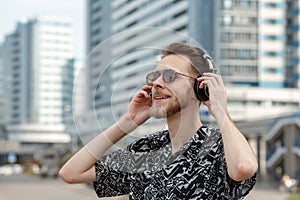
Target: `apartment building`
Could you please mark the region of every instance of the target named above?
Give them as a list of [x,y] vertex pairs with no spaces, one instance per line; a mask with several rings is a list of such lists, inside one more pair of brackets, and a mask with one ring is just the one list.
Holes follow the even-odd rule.
[[9,89],[9,116],[7,129],[8,131],[8,139],[22,143],[66,143],[70,141],[70,136],[64,132],[63,118],[65,105],[67,100],[65,90],[71,83],[68,76],[68,69],[64,68],[67,60],[73,56],[72,49],[72,32],[70,20],[68,19],[57,17],[42,16],[18,21],[16,28],[12,33],[7,35],[4,42],[5,53],[4,66],[8,69]]
[[5,125],[8,121],[8,115],[9,113],[8,106],[9,101],[8,100],[8,90],[7,78],[6,73],[7,75],[7,70],[4,65],[4,47],[2,42],[0,42],[0,141],[6,139],[6,136]]

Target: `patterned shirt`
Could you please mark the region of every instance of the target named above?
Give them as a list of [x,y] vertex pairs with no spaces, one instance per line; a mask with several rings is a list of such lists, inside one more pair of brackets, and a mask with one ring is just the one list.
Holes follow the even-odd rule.
[[128,146],[126,150],[119,150],[106,155],[99,161],[95,164],[97,180],[93,184],[98,197],[105,197],[129,194],[130,199],[160,200],[173,199],[183,200],[188,199],[210,200],[241,199],[248,194],[255,184],[256,179],[256,175],[249,179],[239,182],[232,180],[227,173],[227,168],[224,153],[224,149],[221,135],[219,130],[214,128],[202,126],[184,146],[174,154],[171,153],[171,148],[169,134],[168,130],[162,131],[143,138],[139,139]]

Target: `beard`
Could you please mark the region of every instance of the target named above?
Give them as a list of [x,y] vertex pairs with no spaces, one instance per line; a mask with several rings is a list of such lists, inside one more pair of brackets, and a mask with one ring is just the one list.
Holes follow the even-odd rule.
[[180,104],[177,98],[172,102],[164,104],[153,103],[151,108],[150,111],[150,116],[151,116],[158,119],[161,118],[166,118],[179,112],[184,108],[186,104],[180,105]]

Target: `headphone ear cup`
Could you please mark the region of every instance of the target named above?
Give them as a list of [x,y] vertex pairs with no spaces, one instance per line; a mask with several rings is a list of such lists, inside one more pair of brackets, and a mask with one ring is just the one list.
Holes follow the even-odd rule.
[[195,80],[194,87],[194,91],[196,96],[199,101],[205,101],[209,100],[209,93],[208,88],[205,84],[204,88],[199,88],[200,85],[202,81],[198,82],[199,81]]

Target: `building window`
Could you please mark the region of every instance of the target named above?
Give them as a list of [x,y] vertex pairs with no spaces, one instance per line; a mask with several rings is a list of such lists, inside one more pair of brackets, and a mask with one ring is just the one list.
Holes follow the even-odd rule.
[[235,32],[237,33],[229,32],[223,32],[225,33],[221,33],[221,41],[224,42],[249,42],[249,41],[253,42],[257,42],[257,34],[255,33],[251,33]]
[[223,25],[227,26],[232,24],[232,16],[225,15],[223,18]]
[[281,68],[273,67],[263,67],[262,72],[263,70],[263,73],[275,74],[279,74],[282,73],[282,69]]
[[280,25],[278,24],[282,24],[282,20],[280,19],[265,19],[267,18],[263,19],[263,23],[266,24],[276,25],[276,24]]
[[245,60],[249,59],[250,60],[257,59],[257,50],[247,49],[222,49],[221,52],[221,58],[224,59],[234,59]]
[[279,41],[281,41],[282,40],[282,36],[280,35],[263,35],[263,40]]
[[237,1],[239,2],[239,6],[242,7],[247,8],[251,6],[251,1],[244,0],[242,1]]
[[187,10],[184,10],[178,13],[174,14],[173,18],[175,19],[181,16],[186,14]]
[[282,56],[282,52],[278,51],[280,52],[272,51],[264,51],[263,54],[263,56],[268,57],[281,57]]
[[232,0],[224,0],[223,3],[223,5],[224,9],[228,9],[232,8]]
[[283,7],[282,3],[271,2],[267,3],[269,2],[265,2],[264,4],[263,2],[263,7],[266,8],[282,8]]
[[293,24],[293,19],[289,18],[287,18],[286,21],[286,25],[288,26],[292,26]]
[[182,25],[184,26],[181,26],[175,29],[175,31],[181,32],[185,30],[186,30],[187,26],[186,25]]

